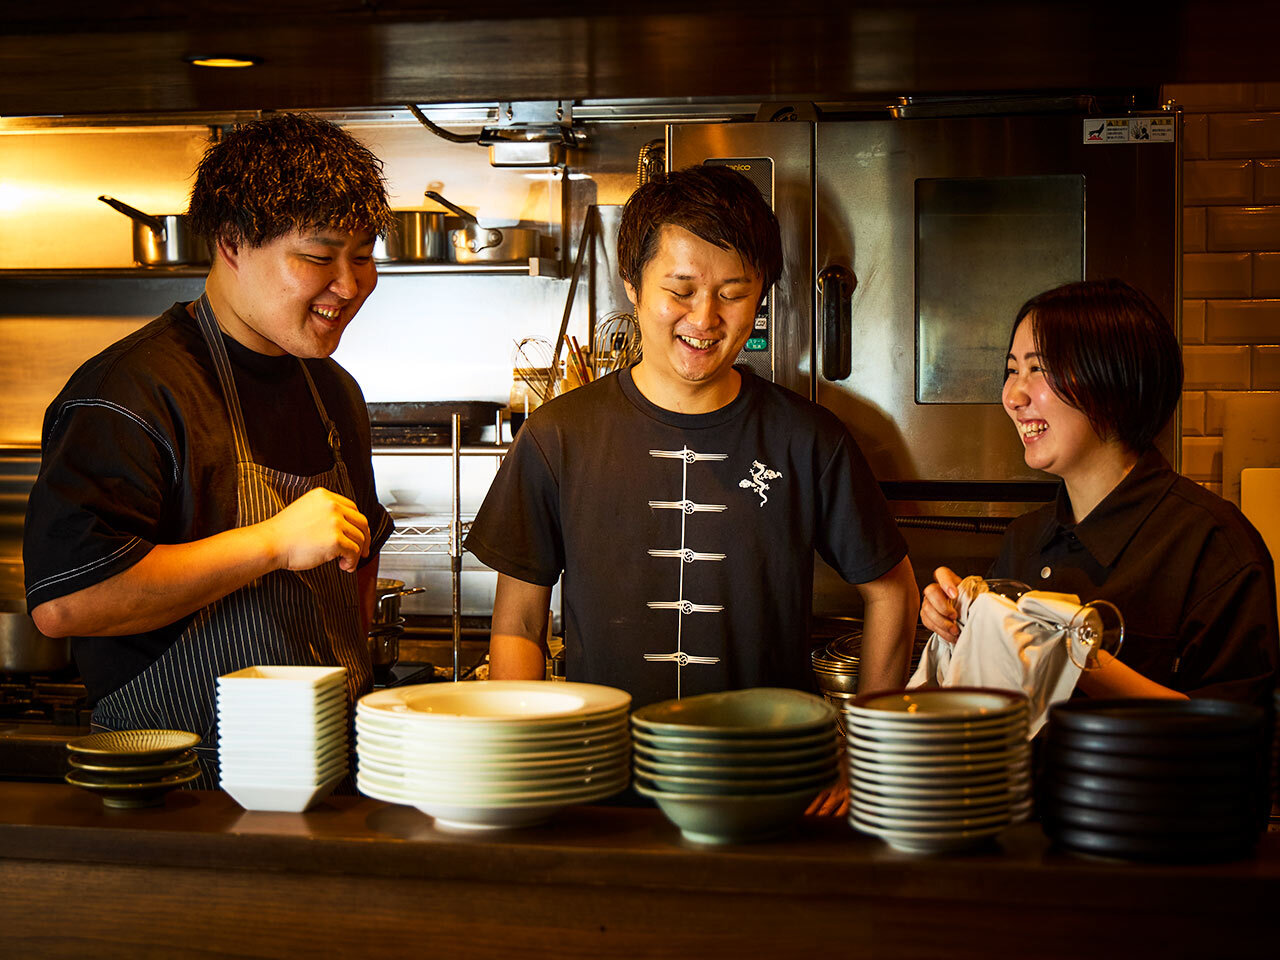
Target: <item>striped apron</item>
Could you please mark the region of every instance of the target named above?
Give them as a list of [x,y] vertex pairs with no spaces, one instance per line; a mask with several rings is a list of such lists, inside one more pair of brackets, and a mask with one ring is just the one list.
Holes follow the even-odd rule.
[[[202,776],[189,787],[214,790],[219,784],[216,737],[216,677],[251,665],[333,665],[345,667],[349,704],[372,687],[372,669],[360,614],[355,573],[341,572],[336,559],[308,571],[273,571],[196,612],[186,629],[164,653],[132,680],[100,700],[93,710],[93,724],[109,730],[163,728],[187,730],[201,735],[203,742],[196,749]],[[207,295],[196,303],[197,321],[210,350],[227,407],[237,460],[237,528],[265,521],[311,490],[322,487],[354,500],[354,492],[341,456],[338,430],[329,418],[306,365],[299,362],[327,434],[334,465],[324,473],[304,478],[268,468],[253,460],[229,357]]]

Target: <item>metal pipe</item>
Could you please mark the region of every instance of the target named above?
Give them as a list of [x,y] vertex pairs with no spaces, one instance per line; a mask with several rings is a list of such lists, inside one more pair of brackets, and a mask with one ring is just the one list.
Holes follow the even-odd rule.
[[452,510],[450,544],[450,556],[452,580],[452,629],[453,651],[453,681],[458,682],[461,678],[461,617],[462,609],[461,588],[462,536],[460,503],[461,415],[455,412],[451,417],[452,488]]

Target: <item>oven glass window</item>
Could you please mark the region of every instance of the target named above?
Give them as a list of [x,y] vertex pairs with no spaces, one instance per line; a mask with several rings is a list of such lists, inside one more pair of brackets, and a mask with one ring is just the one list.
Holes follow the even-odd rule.
[[920,403],[999,403],[1011,323],[1018,309],[1028,298],[1060,284],[1084,278],[1084,177],[1076,175],[1050,176],[916,180],[916,400]]

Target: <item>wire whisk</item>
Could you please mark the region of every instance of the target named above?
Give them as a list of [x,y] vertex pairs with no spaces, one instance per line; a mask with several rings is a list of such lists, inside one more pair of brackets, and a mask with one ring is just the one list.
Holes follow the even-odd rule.
[[635,317],[631,313],[621,312],[608,315],[596,328],[594,361],[595,375],[599,377],[631,365],[638,361],[642,354],[640,329]]
[[519,341],[513,341],[515,347],[512,359],[514,372],[527,386],[538,399],[539,403],[547,402],[557,394],[559,377],[555,368],[555,352],[551,343],[547,339],[539,337],[527,337]]

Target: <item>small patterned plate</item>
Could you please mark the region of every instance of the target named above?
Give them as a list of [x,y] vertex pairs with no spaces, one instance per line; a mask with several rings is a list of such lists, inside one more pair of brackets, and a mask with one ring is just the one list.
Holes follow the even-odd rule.
[[68,741],[66,749],[84,759],[91,757],[100,764],[115,765],[144,765],[168,760],[200,743],[202,738],[193,733],[176,730],[125,730],[102,732]]
[[192,750],[187,750],[173,758],[148,764],[118,764],[97,762],[99,758],[91,755],[78,756],[73,754],[68,759],[70,768],[97,774],[109,774],[114,778],[129,777],[140,780],[165,776],[183,769],[196,760],[196,753]]
[[120,809],[143,808],[162,804],[167,793],[198,778],[200,774],[198,770],[193,769],[187,772],[174,774],[158,779],[137,783],[113,783],[101,782],[78,775],[76,770],[66,774],[64,778],[68,783],[81,787],[100,796],[105,806]]

